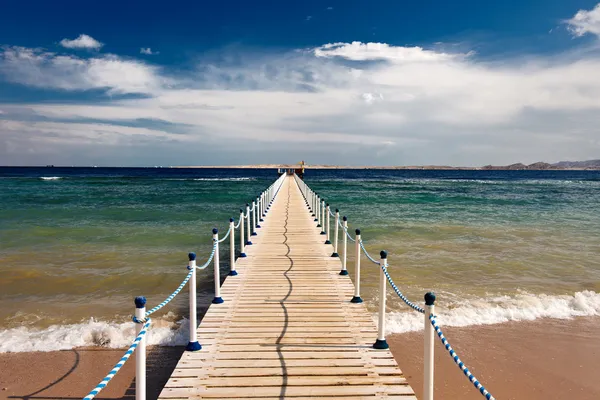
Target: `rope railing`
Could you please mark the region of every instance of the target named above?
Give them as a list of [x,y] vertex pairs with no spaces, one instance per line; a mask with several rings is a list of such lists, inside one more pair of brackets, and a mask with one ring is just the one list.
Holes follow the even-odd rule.
[[407,299],[404,295],[398,288],[390,276],[386,266],[382,264],[381,263],[381,267],[386,278],[390,285],[401,300],[407,305],[416,311],[420,313],[424,313],[426,311],[425,310]]
[[83,398],[83,400],[90,400],[95,398],[98,393],[103,390],[112,379],[119,371],[134,352],[137,347],[146,334],[151,323],[150,318],[144,324],[142,329],[128,349],[123,356],[117,363],[114,367],[106,376],[95,388],[90,391],[88,395]]
[[451,357],[464,374],[474,386],[486,399],[491,400],[495,400],[494,396],[486,390],[484,386],[480,383],[461,360],[456,353],[444,335],[441,329],[437,323],[434,315],[430,315],[429,320],[433,328],[436,332],[439,338]]
[[[488,400],[495,399],[472,374],[456,354],[446,339],[437,323],[433,313],[435,297],[434,293],[426,293],[425,298],[425,303],[428,310],[412,302],[402,293],[389,274],[387,260],[387,252],[381,251],[381,260],[378,261],[368,253],[361,238],[359,229],[356,230],[356,239],[349,234],[347,220],[345,216],[341,220],[338,208],[333,212],[327,203],[327,219],[325,220],[325,211],[321,219],[320,207],[321,203],[325,203],[304,181],[294,176],[309,209],[317,222],[317,227],[322,227],[327,222],[325,230],[327,237],[326,244],[332,244],[334,249],[332,257],[341,257],[338,253],[338,231],[340,227],[343,231],[342,250],[342,270],[340,275],[347,275],[346,266],[346,259],[347,253],[346,242],[348,238],[356,244],[355,271],[356,275],[355,284],[355,292],[352,302],[362,302],[360,295],[360,267],[361,251],[372,263],[380,266],[380,281],[378,337],[373,347],[377,349],[385,349],[389,348],[385,338],[385,309],[386,297],[385,293],[386,285],[390,285],[398,297],[408,306],[414,310],[425,315],[425,332],[424,395],[423,400],[433,400],[433,391],[434,345],[433,334],[434,330],[455,362],[474,386]],[[330,242],[329,238],[330,234],[329,217],[335,217],[334,243]]]
[[229,228],[224,237],[219,239],[217,229],[213,229],[212,250],[206,262],[200,266],[196,265],[196,253],[189,253],[188,273],[177,289],[158,305],[146,312],[145,307],[146,301],[145,297],[135,297],[136,311],[132,319],[136,324],[137,336],[116,365],[106,376],[83,400],[92,400],[99,392],[104,389],[125,363],[136,350],[136,383],[135,396],[136,400],[146,400],[146,356],[145,348],[146,336],[151,323],[150,315],[160,310],[168,304],[188,285],[190,292],[189,298],[190,302],[189,313],[190,326],[189,333],[190,341],[186,347],[188,351],[199,351],[201,347],[197,339],[196,292],[196,271],[206,269],[214,260],[215,286],[215,298],[212,303],[224,303],[220,296],[219,261],[219,244],[230,238],[231,267],[230,276],[238,275],[235,269],[235,230],[241,227],[240,232],[240,257],[245,257],[244,248],[244,220],[247,219],[250,229],[250,214],[254,217],[253,233],[257,229],[256,221],[265,218],[272,203],[279,192],[285,177],[283,175],[259,195],[253,205],[252,210],[248,210],[245,215],[241,210],[239,222],[234,226],[234,219],[230,219]]
[[228,238],[232,231],[231,226],[230,226],[225,236],[219,240],[219,243],[222,243],[223,242]]
[[379,261],[375,260],[368,252],[364,246],[362,239],[359,243],[360,247],[367,258],[373,263],[377,265],[380,265]]

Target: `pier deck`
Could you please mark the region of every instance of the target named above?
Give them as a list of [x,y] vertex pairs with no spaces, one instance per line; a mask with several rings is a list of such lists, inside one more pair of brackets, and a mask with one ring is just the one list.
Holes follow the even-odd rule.
[[286,178],[257,236],[252,237],[253,245],[246,247],[247,258],[239,258],[235,265],[240,275],[227,278],[222,287],[223,304],[212,305],[198,327],[198,338],[203,347],[201,351],[184,353],[159,399],[297,399],[333,398],[342,399],[416,399],[390,351],[372,349],[377,333],[374,321],[364,304],[350,304],[354,289],[350,276],[340,276],[341,259],[331,257],[333,246],[324,244],[325,240],[307,208],[294,177]]

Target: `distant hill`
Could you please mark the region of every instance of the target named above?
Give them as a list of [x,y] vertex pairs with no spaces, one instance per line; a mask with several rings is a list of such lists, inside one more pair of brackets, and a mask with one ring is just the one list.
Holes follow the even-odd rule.
[[600,159],[595,159],[597,160],[579,161],[561,161],[557,163],[553,164],[553,165],[558,167],[561,168],[588,168],[595,169],[600,168]]
[[557,163],[551,164],[543,162],[538,162],[528,165],[518,163],[505,166],[499,166],[487,165],[481,168],[484,170],[552,170],[575,169],[600,169],[600,160],[590,160],[588,161],[562,161]]

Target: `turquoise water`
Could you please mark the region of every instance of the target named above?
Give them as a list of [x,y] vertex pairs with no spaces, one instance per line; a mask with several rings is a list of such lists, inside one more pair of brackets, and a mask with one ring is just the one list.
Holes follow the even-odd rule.
[[[410,298],[419,301],[426,290],[436,290],[442,307],[453,310],[456,324],[478,323],[468,314],[484,303],[490,323],[513,318],[564,317],[600,314],[600,172],[590,171],[308,171],[306,182],[349,219],[350,229],[361,228],[366,247],[374,256],[382,249],[389,251],[390,273]],[[103,325],[92,329],[122,329],[118,322],[130,319],[135,295],[146,295],[151,306],[163,300],[186,275],[187,252],[196,251],[200,261],[208,255],[212,227],[226,231],[228,218],[240,216],[238,210],[277,178],[275,171],[248,170],[53,168],[0,168],[0,338],[6,340],[46,329],[77,324],[89,326],[91,317]],[[376,307],[378,268],[363,259],[363,296],[373,311]],[[166,331],[187,312],[187,294],[183,293],[168,310],[172,312],[164,317]],[[199,299],[205,308],[212,297],[212,271],[206,270],[199,273]],[[400,302],[389,293],[391,312],[404,310]],[[400,332],[415,322],[397,318]],[[349,270],[353,273],[354,249],[349,244]],[[228,257],[222,257],[222,271],[228,271]]]

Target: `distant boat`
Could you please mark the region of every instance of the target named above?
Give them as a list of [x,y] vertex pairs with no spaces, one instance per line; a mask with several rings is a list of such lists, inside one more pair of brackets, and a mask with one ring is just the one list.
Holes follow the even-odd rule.
[[46,167],[54,167],[54,165],[46,165]]

